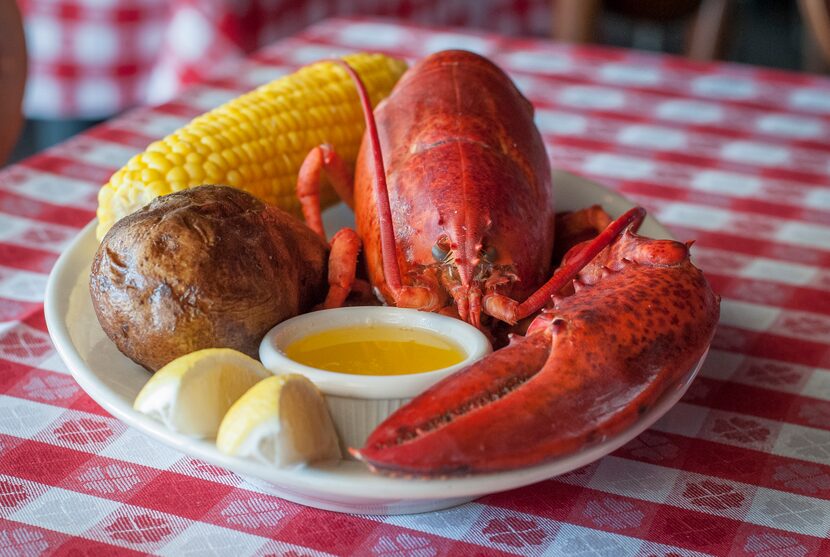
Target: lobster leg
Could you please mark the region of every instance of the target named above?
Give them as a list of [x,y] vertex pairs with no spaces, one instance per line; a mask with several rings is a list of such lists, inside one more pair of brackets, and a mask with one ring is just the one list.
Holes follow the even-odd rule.
[[[339,157],[331,145],[323,144],[312,149],[305,158],[298,175],[297,186],[297,193],[305,220],[308,227],[325,239],[325,231],[323,226],[320,205],[320,188],[321,174],[325,173],[339,197],[350,206],[353,204],[353,179],[343,160]],[[342,306],[352,289],[355,282],[357,259],[361,245],[360,239],[353,230],[345,228],[338,231],[332,238],[330,246],[328,279],[329,290],[321,308],[328,309]]]
[[342,228],[332,237],[328,274],[329,290],[325,300],[322,305],[322,309],[341,307],[352,290],[355,280],[357,260],[361,245],[360,239],[354,230],[347,228]]
[[297,194],[306,223],[308,227],[325,239],[325,234],[322,221],[320,203],[320,189],[321,173],[325,173],[339,197],[349,206],[353,207],[353,179],[345,163],[337,154],[331,145],[323,144],[312,149],[305,158],[298,174],[297,187]]

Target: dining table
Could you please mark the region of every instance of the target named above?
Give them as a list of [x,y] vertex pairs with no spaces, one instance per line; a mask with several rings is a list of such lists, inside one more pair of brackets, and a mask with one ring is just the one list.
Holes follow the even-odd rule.
[[[593,45],[576,45],[376,18],[330,18],[273,43],[161,105],[133,109],[71,139],[0,171],[0,555],[128,555],[133,554],[265,556],[346,555],[406,556],[465,555],[674,556],[735,555],[756,557],[830,555],[830,79],[822,76]],[[691,244],[691,255],[721,299],[720,319],[706,362],[682,399],[652,427],[609,455],[568,473],[441,511],[409,515],[356,515],[309,508],[277,496],[229,470],[196,459],[145,436],[111,416],[78,386],[51,342],[43,311],[46,280],[57,258],[95,214],[98,189],[130,157],[199,114],[312,61],[355,51],[378,51],[413,61],[448,47],[471,50],[487,56],[505,70],[535,107],[535,118],[552,166],[592,180],[643,206],[678,239]]]
[[245,54],[327,17],[357,14],[402,18],[420,23],[467,26],[515,35],[544,35],[550,32],[551,0],[484,0],[453,2],[442,0],[348,0],[105,0],[17,0],[25,23],[28,61],[28,79],[24,103],[25,117],[32,119],[93,121],[109,118],[128,107],[138,104],[156,104],[167,101],[186,86],[205,79],[216,72],[217,66],[233,66]]

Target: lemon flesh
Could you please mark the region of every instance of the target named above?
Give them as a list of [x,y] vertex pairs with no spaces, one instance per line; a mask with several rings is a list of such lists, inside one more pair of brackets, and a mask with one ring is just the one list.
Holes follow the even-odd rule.
[[162,422],[171,430],[197,438],[215,438],[221,421],[232,404],[254,385],[272,374],[257,361],[241,352],[224,348],[197,351],[175,359],[156,372],[142,389],[134,402],[134,409]]
[[320,460],[338,459],[342,456],[337,435],[326,404],[323,397],[311,381],[303,376],[295,374],[271,376],[257,384],[235,402],[227,413],[219,428],[217,436],[217,447],[228,455],[243,457],[282,468],[294,467]]

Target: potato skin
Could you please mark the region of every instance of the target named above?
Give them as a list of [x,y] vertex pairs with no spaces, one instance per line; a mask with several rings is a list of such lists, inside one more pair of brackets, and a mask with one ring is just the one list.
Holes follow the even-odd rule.
[[153,372],[178,356],[203,348],[226,347],[237,349],[256,358],[261,338],[275,324],[310,309],[324,299],[327,289],[327,267],[328,247],[324,241],[293,216],[275,207],[267,206],[246,192],[223,186],[202,186],[157,198],[145,208],[118,221],[105,236],[93,261],[89,287],[95,312],[106,334],[124,354]]

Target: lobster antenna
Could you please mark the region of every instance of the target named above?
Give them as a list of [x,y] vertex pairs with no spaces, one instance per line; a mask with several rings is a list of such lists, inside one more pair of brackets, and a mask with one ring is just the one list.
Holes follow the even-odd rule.
[[646,214],[645,209],[638,206],[629,210],[617,219],[610,223],[601,233],[582,249],[574,255],[566,265],[559,268],[547,282],[517,307],[517,319],[522,319],[534,313],[546,305],[551,296],[556,294],[567,284],[606,247],[612,243],[627,227],[632,226],[635,231],[639,228]]
[[355,70],[345,60],[339,59],[331,60],[343,67],[355,83],[363,110],[375,167],[375,194],[378,205],[382,261],[385,279],[396,299],[401,288],[401,276],[397,261],[397,255],[390,202],[385,172],[379,140],[377,127],[369,97],[362,80]]

